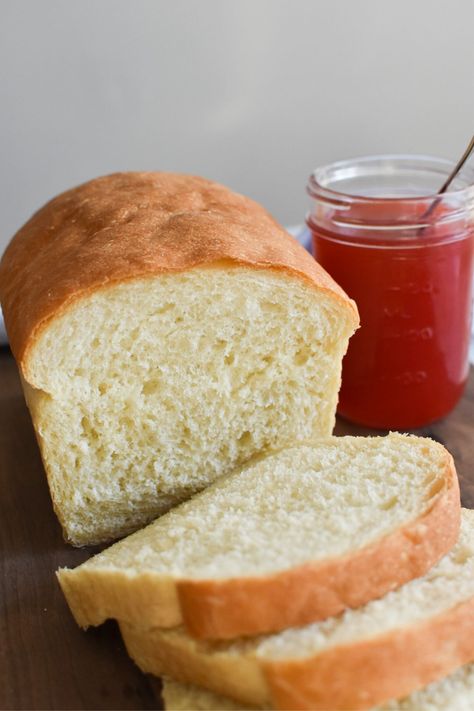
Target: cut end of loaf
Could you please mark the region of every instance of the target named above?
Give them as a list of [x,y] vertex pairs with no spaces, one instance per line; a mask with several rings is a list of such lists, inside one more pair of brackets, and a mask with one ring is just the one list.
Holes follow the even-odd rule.
[[48,476],[54,504],[68,539],[77,546],[110,540],[133,531],[258,453],[295,441],[331,434],[340,381],[341,361],[354,326],[353,314],[347,306],[298,278],[271,270],[215,267],[142,279],[109,287],[76,301],[43,330],[31,355],[25,388]]

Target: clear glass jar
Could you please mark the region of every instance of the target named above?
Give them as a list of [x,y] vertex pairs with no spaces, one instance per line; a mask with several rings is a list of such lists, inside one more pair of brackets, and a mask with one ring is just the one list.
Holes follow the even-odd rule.
[[370,157],[340,162],[318,169],[309,178],[308,191],[313,200],[307,223],[312,233],[315,258],[358,304],[362,326],[351,339],[344,363],[338,411],[342,416],[357,423],[377,428],[408,429],[419,427],[444,416],[455,406],[462,394],[469,371],[468,355],[471,325],[474,236],[474,171],[466,168],[443,197],[435,194],[453,167],[449,161],[422,156],[387,155]]

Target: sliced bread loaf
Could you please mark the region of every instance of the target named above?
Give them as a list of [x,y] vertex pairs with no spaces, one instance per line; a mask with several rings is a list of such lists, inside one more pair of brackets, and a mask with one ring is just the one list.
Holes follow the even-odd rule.
[[[403,699],[391,701],[381,706],[373,707],[370,711],[472,711],[474,707],[474,663],[460,668],[447,677],[420,690]],[[247,711],[252,708],[241,704],[227,697],[219,696],[200,687],[180,683],[168,678],[163,678],[162,694],[166,711]]]
[[183,682],[193,683],[251,705],[273,707],[277,709],[305,709],[314,711],[359,710],[405,696],[445,676],[464,664],[474,661],[474,511],[463,510],[460,538],[453,550],[423,577],[412,581],[363,607],[306,627],[289,629],[278,634],[225,642],[196,641],[183,628],[144,630],[128,623],[121,623],[121,631],[129,653],[143,671],[171,677]]
[[350,336],[358,325],[357,308],[307,252],[256,203],[202,178],[167,173],[121,173],[96,179],[58,196],[35,214],[13,239],[0,262],[0,298],[12,350],[18,362],[55,507],[67,538],[76,546],[111,540],[135,530],[263,450],[311,437],[330,435],[333,428],[342,361]]
[[356,607],[426,572],[458,539],[460,512],[458,483],[451,456],[441,445],[428,439],[392,434],[387,437],[335,437],[310,445],[299,445],[262,458],[217,483],[147,527],[72,570],[62,569],[57,576],[76,620],[81,626],[96,625],[111,617],[145,626],[174,626],[184,622],[192,635],[205,638],[227,638],[273,631],[338,614],[347,607]]

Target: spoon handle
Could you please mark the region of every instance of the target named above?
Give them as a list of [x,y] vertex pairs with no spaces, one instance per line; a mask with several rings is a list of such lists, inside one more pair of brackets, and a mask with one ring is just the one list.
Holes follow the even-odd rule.
[[474,150],[474,134],[470,142],[467,147],[463,154],[442,186],[438,191],[438,194],[441,194],[445,192],[458,173],[464,165]]
[[[430,216],[442,200],[442,196],[446,191],[449,186],[474,151],[474,134],[461,157],[451,172],[446,180],[438,191],[435,198],[431,204],[421,217],[424,220]],[[424,233],[424,227],[420,229],[420,234]]]

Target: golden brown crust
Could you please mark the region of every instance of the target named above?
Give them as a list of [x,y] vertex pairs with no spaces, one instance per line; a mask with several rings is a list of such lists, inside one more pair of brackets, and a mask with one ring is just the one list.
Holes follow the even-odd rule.
[[317,621],[341,613],[344,609],[359,607],[416,577],[421,577],[453,547],[459,535],[461,509],[458,481],[452,458],[446,451],[446,473],[443,487],[435,496],[430,506],[420,517],[372,544],[345,556],[299,567],[268,576],[223,580],[190,580],[177,582],[178,594],[184,622],[190,634],[197,638],[223,639],[272,632]]
[[241,700],[252,706],[268,706],[270,702],[269,691],[261,666],[254,657],[227,654],[208,656],[201,654],[196,645],[188,644],[185,636],[176,636],[173,630],[164,633],[157,628],[148,632],[127,623],[120,623],[120,629],[125,645],[130,656],[143,672],[158,675],[166,675],[182,682],[196,684],[220,694]]
[[[172,579],[154,574],[142,574],[138,577],[128,576],[121,571],[112,570],[103,570],[96,576],[93,569],[84,568],[80,570],[59,569],[56,574],[71,611],[78,625],[85,628],[91,625],[99,625],[111,617],[140,624],[143,619],[145,609],[147,618],[152,626],[171,627],[181,624],[182,618],[175,583]],[[110,611],[116,612],[113,616]]]
[[120,628],[129,654],[144,672],[159,675],[169,675],[179,681],[196,684],[251,705],[269,704],[272,708],[284,710],[331,711],[369,709],[390,699],[403,697],[447,675],[459,667],[474,660],[474,600],[472,598],[439,615],[415,624],[350,644],[336,646],[308,657],[269,661],[248,653],[227,653],[215,644],[209,654],[200,647],[204,644],[169,631],[153,630],[145,631],[128,624],[121,624]]
[[13,354],[25,372],[29,349],[43,326],[78,298],[113,284],[151,275],[222,263],[280,270],[302,277],[318,288],[330,293],[347,307],[348,319],[356,326],[358,321],[356,306],[303,248],[282,229],[264,209],[253,201],[205,179],[181,174],[136,172],[115,174],[95,179],[60,195],[41,208],[16,234],[6,251],[0,264],[0,297]]
[[266,676],[275,708],[314,711],[337,711],[341,709],[365,710],[394,698],[401,698],[447,675],[459,667],[474,660],[474,599],[471,599],[436,617],[410,627],[401,629],[351,645],[336,647],[310,659],[264,663]]

